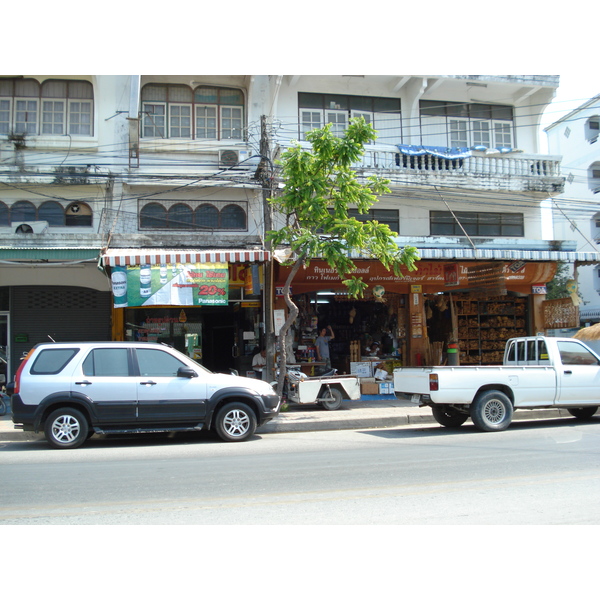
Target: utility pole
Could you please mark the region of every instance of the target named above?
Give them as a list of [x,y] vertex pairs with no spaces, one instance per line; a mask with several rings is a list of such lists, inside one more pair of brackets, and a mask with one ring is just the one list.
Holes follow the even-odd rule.
[[[273,296],[274,298],[272,244],[265,241],[265,248],[269,253],[270,259],[265,263],[264,274],[263,307],[263,316],[266,351],[266,363],[267,381],[272,381],[276,378],[274,372],[275,364],[274,360],[276,349],[273,314],[274,316]],[[261,115],[261,130],[260,149],[261,161],[258,168],[258,173],[262,186],[264,234],[273,228],[273,218],[272,207],[269,201],[272,195],[272,188],[274,175],[273,166],[270,156],[270,147],[267,129],[267,116]]]

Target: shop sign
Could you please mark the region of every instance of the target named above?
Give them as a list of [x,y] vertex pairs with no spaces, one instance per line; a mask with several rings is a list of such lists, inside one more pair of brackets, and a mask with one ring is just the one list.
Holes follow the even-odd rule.
[[545,285],[538,285],[536,286],[532,286],[532,294],[545,294],[547,293],[547,289]]
[[228,296],[229,276],[227,263],[177,263],[175,264],[149,265],[135,265],[124,267],[112,267],[111,279],[114,303],[114,308],[157,305],[194,306],[228,305]]
[[458,266],[455,262],[454,264],[444,264],[444,280],[445,286],[459,286],[459,279]]

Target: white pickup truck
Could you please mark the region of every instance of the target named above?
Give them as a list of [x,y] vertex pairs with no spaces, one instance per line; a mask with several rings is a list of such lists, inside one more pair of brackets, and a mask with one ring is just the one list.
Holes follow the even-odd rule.
[[581,341],[575,339],[537,336],[509,339],[506,344],[503,366],[440,366],[394,369],[394,392],[401,397],[409,397],[412,402],[421,406],[430,406],[437,422],[446,427],[459,427],[470,417],[477,428],[483,431],[500,431],[510,426],[514,409],[563,408],[575,417],[588,420],[595,414],[600,404],[600,357]]

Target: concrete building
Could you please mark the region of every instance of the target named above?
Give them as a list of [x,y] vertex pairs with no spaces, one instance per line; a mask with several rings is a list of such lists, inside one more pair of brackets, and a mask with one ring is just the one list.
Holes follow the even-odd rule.
[[[248,369],[253,351],[273,328],[273,303],[283,271],[272,265],[263,235],[271,226],[263,198],[277,191],[277,156],[296,139],[302,144],[306,130],[331,122],[340,135],[351,117],[362,116],[374,126],[379,136],[356,167],[361,175],[378,173],[391,179],[392,192],[375,206],[371,216],[390,225],[398,234],[398,243],[416,245],[422,257],[418,276],[398,282],[378,274],[395,306],[404,306],[403,322],[395,319],[394,348],[407,364],[423,359],[434,328],[427,319],[436,296],[474,299],[491,297],[475,267],[492,265],[494,289],[527,306],[522,329],[534,331],[544,327],[543,286],[554,274],[557,261],[594,263],[597,251],[578,253],[570,237],[550,242],[543,240],[540,202],[564,192],[559,156],[539,154],[538,140],[540,116],[558,88],[558,76],[343,76],[231,75],[29,76],[0,78],[0,305],[1,345],[8,346],[9,371],[15,372],[19,356],[37,342],[48,339],[160,339],[199,357],[211,370]],[[481,338],[459,340],[465,362],[487,362]],[[323,278],[317,286],[298,281],[297,293],[340,292],[334,280]],[[136,295],[118,305],[110,281],[115,274],[115,290],[136,286]],[[336,350],[342,355],[355,332],[349,331]],[[458,335],[460,312],[456,313],[454,332]],[[495,333],[507,335],[510,329],[495,327]],[[227,281],[199,279],[209,274]],[[477,328],[483,323],[478,306]]]
[[[552,211],[555,239],[571,239],[576,242],[578,252],[597,252],[600,239],[600,143],[598,139],[600,124],[600,95],[597,95],[546,128],[550,153],[562,155],[562,172],[565,179],[564,193],[554,198]],[[577,265],[573,275],[577,282],[581,303],[579,310],[581,324],[600,322],[600,268],[599,264]]]

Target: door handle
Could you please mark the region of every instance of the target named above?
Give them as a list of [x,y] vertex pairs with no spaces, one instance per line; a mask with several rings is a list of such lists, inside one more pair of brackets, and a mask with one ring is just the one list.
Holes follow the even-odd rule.
[[91,385],[92,383],[91,381],[85,380],[83,381],[81,381],[75,382],[75,385]]
[[573,373],[572,372],[571,370],[565,370],[564,373],[565,374],[569,375]]
[[156,385],[156,382],[152,381],[147,381],[143,382],[140,382],[140,385]]

